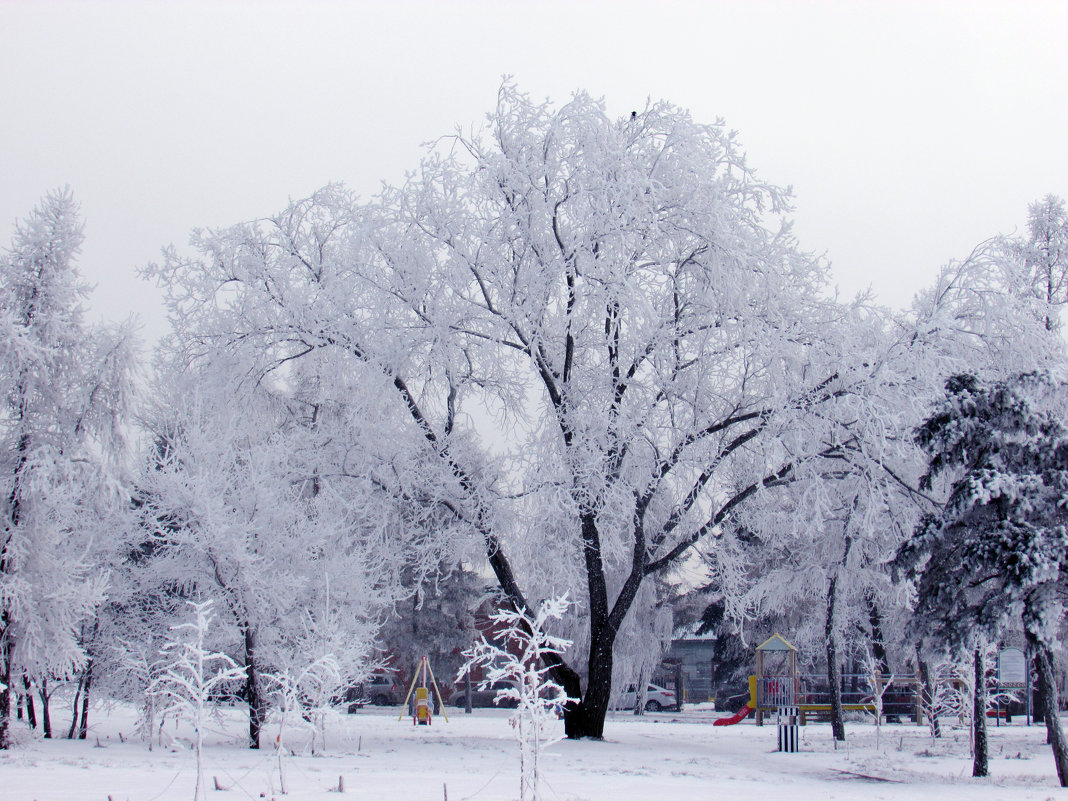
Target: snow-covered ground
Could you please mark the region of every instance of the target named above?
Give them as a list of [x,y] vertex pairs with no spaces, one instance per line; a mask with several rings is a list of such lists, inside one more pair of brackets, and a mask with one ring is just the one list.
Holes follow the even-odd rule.
[[[991,726],[991,778],[972,780],[966,731],[948,729],[942,739],[933,743],[925,729],[910,725],[884,725],[878,746],[874,726],[864,723],[849,724],[847,745],[836,749],[827,723],[802,728],[801,754],[775,753],[776,727],[745,724],[713,728],[714,712],[691,711],[644,716],[614,713],[607,724],[605,741],[560,742],[549,749],[544,760],[543,798],[547,801],[647,801],[733,799],[745,801],[855,799],[971,801],[1068,799],[1068,791],[1059,789],[1042,726]],[[372,708],[334,720],[328,731],[328,752],[323,756],[298,755],[284,759],[289,799],[336,801],[340,776],[345,797],[378,801],[504,801],[518,797],[518,752],[506,710],[476,710],[471,716],[450,710],[449,722],[439,715],[431,727],[413,727],[408,717],[398,723],[396,711]],[[177,748],[152,751],[130,737],[134,716],[127,708],[97,709],[88,741],[24,739],[16,749],[0,755],[0,799],[26,801],[187,801],[193,797],[195,774],[193,753]],[[240,745],[246,721],[238,709],[228,710],[207,739],[206,766],[209,788],[214,776],[227,791],[208,791],[208,799],[280,798],[277,759],[272,747],[255,753]]]

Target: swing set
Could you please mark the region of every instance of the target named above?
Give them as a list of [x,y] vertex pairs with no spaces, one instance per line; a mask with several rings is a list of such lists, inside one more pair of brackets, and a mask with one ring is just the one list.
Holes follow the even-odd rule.
[[415,670],[412,681],[402,707],[402,711],[398,718],[398,723],[402,720],[404,715],[403,708],[408,707],[414,693],[414,704],[411,709],[413,725],[432,725],[432,709],[430,701],[430,690],[432,686],[446,723],[450,722],[448,718],[438,685],[429,664],[428,658],[425,654],[420,660]]

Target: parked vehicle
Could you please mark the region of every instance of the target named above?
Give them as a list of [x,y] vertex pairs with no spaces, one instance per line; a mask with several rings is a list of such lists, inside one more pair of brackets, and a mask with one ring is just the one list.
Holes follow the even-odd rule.
[[[647,687],[645,710],[653,712],[659,712],[666,708],[672,708],[676,706],[676,697],[675,693],[660,686],[650,683]],[[636,684],[631,684],[621,693],[615,705],[615,709],[634,709],[637,702],[637,688]]]
[[[496,706],[502,708],[515,708],[519,704],[513,699],[507,699],[495,704],[495,699],[499,690],[509,685],[501,682],[492,685],[486,689],[478,689],[477,683],[471,687],[472,701],[472,707],[479,707],[483,708]],[[466,707],[465,685],[461,684],[455,687],[448,703],[453,706],[461,709]]]
[[349,688],[345,695],[345,700],[348,704],[348,712],[353,713],[364,705],[389,706],[395,706],[401,704],[404,699],[405,689],[397,680],[394,674],[380,673],[375,673],[365,682],[359,683]]

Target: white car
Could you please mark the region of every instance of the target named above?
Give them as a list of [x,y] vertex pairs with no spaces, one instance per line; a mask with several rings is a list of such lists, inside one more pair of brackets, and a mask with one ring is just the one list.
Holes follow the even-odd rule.
[[[645,707],[646,711],[658,712],[666,708],[675,707],[677,702],[675,693],[660,686],[650,683],[647,689]],[[636,696],[637,686],[631,683],[620,695],[615,705],[615,709],[634,709],[637,701]]]

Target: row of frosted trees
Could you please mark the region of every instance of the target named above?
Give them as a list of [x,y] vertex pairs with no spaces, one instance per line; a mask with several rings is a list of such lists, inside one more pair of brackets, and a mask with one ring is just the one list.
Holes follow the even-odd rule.
[[[333,386],[337,401],[308,389],[321,375],[245,384],[244,367],[221,352],[184,362],[186,343],[164,342],[157,351],[152,382],[141,386],[129,329],[100,329],[84,323],[82,305],[88,293],[72,264],[82,236],[76,207],[68,191],[50,195],[17,229],[2,266],[4,519],[0,580],[3,697],[0,701],[0,743],[8,745],[13,712],[53,736],[49,702],[56,688],[75,689],[74,716],[68,736],[86,735],[91,693],[123,698],[145,707],[144,736],[152,738],[153,689],[168,670],[172,627],[185,624],[190,600],[214,599],[217,615],[209,643],[236,658],[245,678],[230,690],[249,702],[249,743],[256,747],[280,675],[305,675],[301,698],[320,707],[375,666],[375,634],[397,601],[413,592],[446,556],[463,557],[452,540],[454,526],[430,507],[409,504],[378,485],[375,470],[391,468],[354,456],[340,429],[375,422],[347,399],[348,386]],[[306,671],[328,657],[332,676]]]
[[[663,102],[617,120],[583,93],[561,107],[536,103],[507,83],[482,131],[439,140],[408,180],[365,202],[332,185],[266,219],[193,233],[190,249],[171,248],[143,273],[166,292],[173,331],[160,345],[133,416],[134,371],[128,332],[94,330],[80,320],[81,289],[71,263],[81,233],[69,195],[52,195],[19,230],[3,261],[4,537],[0,567],[5,693],[73,675],[133,697],[140,689],[119,687],[118,664],[148,664],[186,598],[214,598],[220,613],[219,642],[244,669],[252,743],[268,711],[261,677],[299,667],[292,661],[331,653],[352,677],[372,662],[374,636],[397,602],[461,561],[493,576],[503,602],[528,613],[543,599],[567,592],[577,601],[557,633],[575,643],[565,654],[548,654],[548,672],[570,697],[564,722],[569,737],[601,736],[617,666],[649,661],[618,646],[655,625],[664,590],[703,562],[732,619],[741,626],[791,607],[822,608],[828,656],[848,615],[862,608],[902,630],[918,568],[896,582],[887,566],[923,516],[945,508],[947,486],[922,484],[929,458],[913,433],[935,410],[949,377],[970,372],[985,381],[1022,371],[1058,372],[1063,354],[1056,316],[1063,297],[1064,206],[1053,197],[1033,209],[1030,236],[990,242],[943,270],[907,311],[888,311],[866,296],[843,302],[830,290],[827,264],[801,250],[789,232],[789,195],[759,178],[724,124],[703,125]],[[5,733],[12,699],[5,695],[0,726]]]

